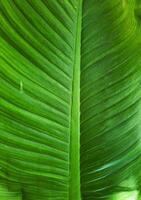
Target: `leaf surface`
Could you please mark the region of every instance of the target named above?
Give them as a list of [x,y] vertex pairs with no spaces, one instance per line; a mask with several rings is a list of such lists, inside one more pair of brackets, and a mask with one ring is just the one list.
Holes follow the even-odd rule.
[[1,85],[0,90],[0,200],[68,200],[97,200],[101,199],[114,200],[131,197],[138,199],[140,189],[141,145],[141,110],[141,94],[140,90],[141,66],[141,44],[140,1],[130,0],[47,0],[0,0],[0,81]]

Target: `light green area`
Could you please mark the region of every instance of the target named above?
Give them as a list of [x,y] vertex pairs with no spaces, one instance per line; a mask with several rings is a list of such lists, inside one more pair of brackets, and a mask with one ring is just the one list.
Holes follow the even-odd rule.
[[133,191],[135,192],[124,192],[114,195],[113,196],[110,200],[137,200],[138,198],[138,191]]
[[70,140],[70,197],[68,198],[73,199],[81,199],[80,184],[80,70],[81,54],[80,50],[81,42],[81,31],[82,11],[82,0],[79,0],[77,19],[76,28],[76,39],[74,43],[74,56],[75,54],[74,60],[72,86],[72,93],[71,112],[71,124],[70,131],[71,129]]

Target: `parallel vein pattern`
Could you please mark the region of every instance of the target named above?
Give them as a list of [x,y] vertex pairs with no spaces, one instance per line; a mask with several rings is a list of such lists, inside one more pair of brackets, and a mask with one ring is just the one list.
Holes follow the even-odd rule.
[[[0,200],[100,200],[122,200],[137,199],[139,191],[141,194],[141,88],[141,17],[140,0],[0,0],[0,118]],[[131,192],[130,199],[125,196]]]
[[72,86],[74,59],[74,45],[76,38],[76,29],[78,1],[68,1],[65,3],[61,0],[54,1],[36,0],[0,0],[0,35],[1,33],[0,44],[1,51],[0,58],[0,80],[1,84],[0,91],[0,199],[17,200],[22,199],[31,200],[36,199],[41,200],[46,199],[51,200],[55,199],[64,200],[69,198],[70,176],[70,131],[71,112]]
[[125,200],[125,197],[111,196],[114,193],[122,191],[136,190],[140,189],[138,186],[138,179],[140,172],[139,164],[141,156],[141,111],[140,113],[141,103],[140,81],[141,73],[141,55],[139,26],[134,16],[134,1],[124,1],[118,0],[114,1],[108,0],[90,0],[83,3],[82,40],[82,44],[81,49],[82,53],[81,72],[81,186],[82,196],[85,200],[108,199]]

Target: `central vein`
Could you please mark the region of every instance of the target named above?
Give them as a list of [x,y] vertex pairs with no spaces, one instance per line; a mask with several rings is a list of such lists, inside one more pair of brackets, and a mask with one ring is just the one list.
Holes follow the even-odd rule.
[[76,33],[75,38],[74,58],[73,74],[72,91],[72,96],[71,115],[71,123],[70,142],[70,184],[69,199],[72,200],[79,200],[81,199],[80,188],[80,69],[81,49],[81,32],[82,4],[82,0],[79,0],[77,11],[77,12]]

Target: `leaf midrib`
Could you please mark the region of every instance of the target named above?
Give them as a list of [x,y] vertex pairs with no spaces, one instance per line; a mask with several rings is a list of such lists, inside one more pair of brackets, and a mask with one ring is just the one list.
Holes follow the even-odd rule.
[[78,5],[77,12],[76,31],[74,45],[74,58],[73,73],[71,99],[71,107],[70,126],[70,172],[69,191],[69,199],[72,200],[76,199],[79,200],[81,199],[80,184],[80,72],[81,52],[81,25],[82,19],[81,21],[82,13],[82,0],[79,0]]

